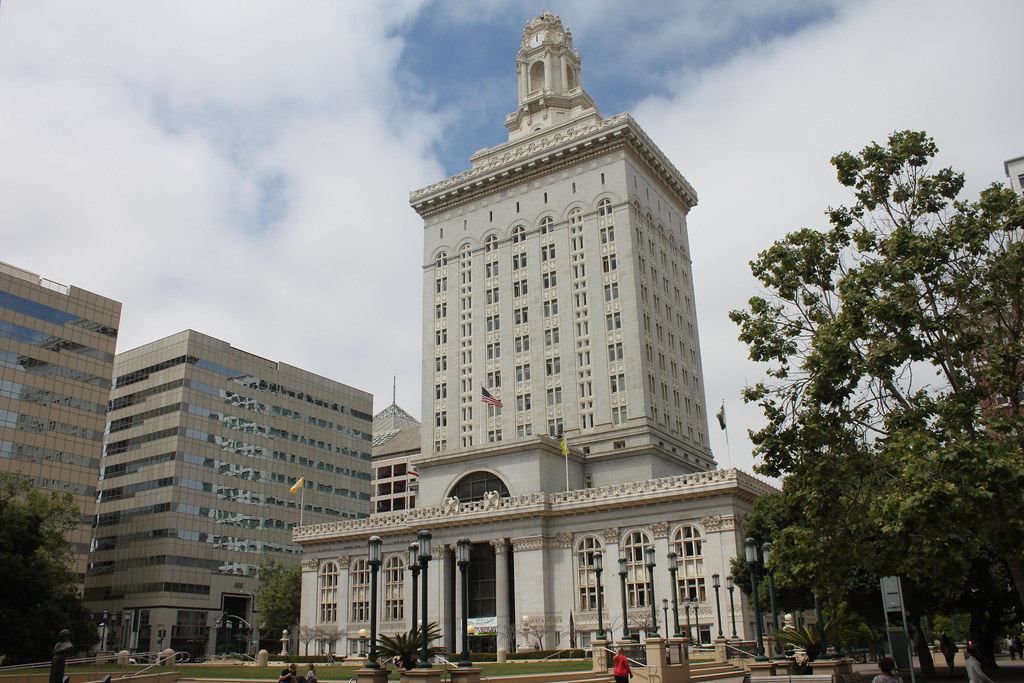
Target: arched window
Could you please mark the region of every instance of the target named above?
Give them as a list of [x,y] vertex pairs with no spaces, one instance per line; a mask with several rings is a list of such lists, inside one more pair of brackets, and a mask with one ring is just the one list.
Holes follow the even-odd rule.
[[538,61],[531,65],[529,73],[530,87],[531,92],[543,89],[545,82],[545,65],[543,61]]
[[469,502],[483,500],[486,492],[497,491],[500,497],[509,497],[510,493],[502,480],[494,474],[483,471],[477,471],[465,476],[455,485],[450,495],[459,499],[460,502]]
[[334,562],[326,562],[320,567],[319,580],[319,622],[337,622],[337,599],[339,576],[338,565]]
[[387,621],[399,621],[404,619],[405,564],[402,558],[396,554],[386,559],[383,566],[384,604],[384,611],[383,618]]
[[464,267],[468,263],[471,258],[472,254],[471,248],[469,244],[464,244],[460,249],[460,258]]
[[448,258],[446,252],[442,251],[437,255],[436,259],[435,264],[437,268],[444,267],[447,263]]
[[370,612],[370,569],[366,559],[357,559],[351,563],[349,574],[350,578],[351,612],[351,620],[361,622],[369,620]]
[[526,238],[525,229],[523,226],[516,226],[512,231],[511,236],[511,240],[513,244],[519,243],[525,241]]
[[570,230],[574,232],[582,226],[583,219],[582,210],[578,207],[570,210],[567,215]]
[[691,525],[682,525],[674,532],[672,542],[674,551],[677,553],[679,570],[677,576],[679,596],[680,601],[695,598],[702,602],[706,600],[706,591],[703,560],[703,539],[699,529]]
[[633,531],[628,534],[623,544],[623,556],[627,559],[626,575],[627,606],[632,607],[644,607],[650,605],[650,587],[644,562],[644,549],[653,543],[644,531]]
[[576,561],[578,588],[578,610],[597,610],[598,587],[595,566],[595,555],[603,551],[603,546],[597,538],[592,536],[587,536],[580,540],[576,548]]
[[613,212],[611,199],[605,198],[600,200],[597,206],[598,217],[602,217],[611,216],[612,212]]
[[553,219],[549,216],[545,216],[540,220],[539,224],[540,234],[544,235],[549,233],[553,231],[554,227],[554,223]]
[[489,252],[496,251],[498,247],[498,238],[494,235],[489,235],[485,240],[484,244],[484,248],[485,252]]

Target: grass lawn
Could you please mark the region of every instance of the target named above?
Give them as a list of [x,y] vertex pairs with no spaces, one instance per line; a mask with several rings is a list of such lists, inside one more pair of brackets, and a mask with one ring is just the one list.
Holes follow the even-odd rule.
[[[223,679],[246,679],[276,682],[281,670],[281,666],[258,667],[254,666],[207,664],[183,664],[175,666],[159,666],[148,669],[146,673],[175,670],[182,671],[182,678]],[[579,659],[541,662],[474,663],[475,667],[481,668],[483,676],[491,677],[535,673],[548,673],[591,670],[592,661]],[[358,666],[329,665],[317,664],[317,670],[320,681],[347,681],[355,677]],[[90,665],[86,666],[69,666],[66,672],[83,671],[117,674],[139,671],[145,667],[141,665],[118,666],[114,665]],[[398,680],[399,672],[391,671],[390,679]],[[300,665],[299,670],[300,675],[305,669]]]

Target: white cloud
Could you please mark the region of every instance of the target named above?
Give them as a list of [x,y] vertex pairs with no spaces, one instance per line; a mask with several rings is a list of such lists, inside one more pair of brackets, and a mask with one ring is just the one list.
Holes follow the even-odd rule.
[[0,55],[0,128],[0,212],[8,229],[1,259],[53,279],[101,293],[124,302],[120,351],[190,327],[224,339],[240,348],[317,372],[376,394],[378,409],[390,400],[392,373],[401,376],[399,402],[419,413],[420,221],[407,204],[408,189],[428,184],[443,173],[428,152],[440,130],[432,112],[407,108],[394,73],[404,44],[399,32],[419,8],[416,3],[252,2],[55,3],[45,1],[4,6]]
[[[941,147],[940,163],[967,171],[971,195],[1002,176],[1002,160],[1020,154],[1019,116],[1024,104],[1012,61],[1024,20],[1024,6],[1010,2],[985,4],[986,11],[956,2],[877,2],[849,5],[833,20],[813,25],[797,35],[753,47],[729,62],[699,73],[677,72],[670,98],[648,98],[633,114],[698,190],[700,204],[690,213],[689,226],[697,291],[709,416],[726,398],[733,464],[749,467],[751,447],[743,431],[764,424],[758,408],[739,403],[739,389],[762,378],[762,370],[746,359],[746,348],[736,340],[739,329],[727,319],[727,311],[742,307],[757,291],[747,263],[775,240],[800,227],[825,227],[824,209],[848,201],[828,161],[836,152],[857,150],[897,129],[927,130]],[[712,421],[712,444],[720,464],[727,461],[724,435]]]

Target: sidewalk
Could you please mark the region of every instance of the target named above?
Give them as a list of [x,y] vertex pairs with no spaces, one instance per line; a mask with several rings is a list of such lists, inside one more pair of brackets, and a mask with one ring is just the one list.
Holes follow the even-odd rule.
[[[1024,659],[1009,660],[1005,655],[996,659],[998,668],[993,670],[986,670],[985,673],[994,681],[998,683],[1024,683]],[[948,676],[948,668],[943,661],[940,665],[936,662],[936,675],[932,677],[923,677],[919,668],[915,669],[915,682],[925,681],[932,682],[944,681],[950,683],[957,681],[964,682],[968,680],[964,666],[955,666],[952,676]],[[866,664],[854,664],[854,670],[862,674],[870,679],[879,673],[876,662]],[[911,679],[909,672],[899,671],[905,682],[910,683]]]

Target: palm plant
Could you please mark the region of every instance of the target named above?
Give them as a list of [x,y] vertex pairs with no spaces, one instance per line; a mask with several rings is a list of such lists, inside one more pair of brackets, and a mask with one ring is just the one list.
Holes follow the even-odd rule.
[[[398,633],[393,636],[381,634],[378,639],[377,647],[378,655],[384,659],[393,659],[406,670],[414,668],[420,653],[422,642],[422,632],[418,627],[405,632]],[[434,621],[426,625],[428,643],[439,638],[441,634],[438,624]],[[427,652],[428,659],[445,652],[444,648],[437,646],[429,646]]]

